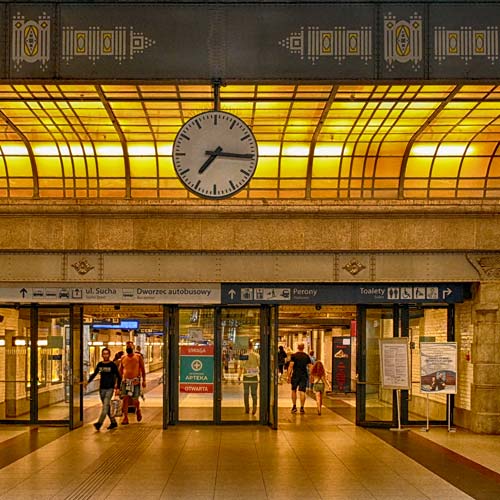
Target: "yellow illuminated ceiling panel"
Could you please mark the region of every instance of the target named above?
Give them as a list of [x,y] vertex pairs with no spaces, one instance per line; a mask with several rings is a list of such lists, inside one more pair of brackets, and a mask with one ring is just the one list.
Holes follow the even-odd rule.
[[[495,85],[405,84],[313,85],[281,84],[230,84],[220,87],[218,97],[220,109],[238,115],[250,125],[258,142],[260,160],[253,179],[236,199],[303,199],[500,198],[500,87]],[[210,85],[145,84],[141,85],[24,84],[0,85],[0,198],[120,198],[165,200],[194,198],[177,179],[172,164],[172,145],[178,130],[192,116],[215,108],[214,93]]]

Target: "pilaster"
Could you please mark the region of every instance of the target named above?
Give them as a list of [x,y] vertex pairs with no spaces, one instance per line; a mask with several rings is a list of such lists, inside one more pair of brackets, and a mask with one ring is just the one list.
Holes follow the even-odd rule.
[[[480,289],[474,309],[474,338],[472,346],[473,376],[471,391],[471,401],[470,428],[473,432],[489,434],[500,434],[500,332],[498,315],[499,311],[500,282],[493,283],[482,283]],[[494,298],[497,300],[488,301]]]

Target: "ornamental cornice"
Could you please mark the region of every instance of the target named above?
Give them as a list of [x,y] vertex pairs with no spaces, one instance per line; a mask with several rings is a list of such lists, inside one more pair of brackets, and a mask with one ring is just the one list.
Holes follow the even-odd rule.
[[257,217],[264,215],[280,216],[317,217],[367,216],[377,218],[392,216],[406,217],[413,215],[421,217],[429,216],[458,217],[500,215],[500,200],[353,200],[303,201],[257,200],[221,200],[217,201],[205,200],[97,200],[93,199],[73,200],[9,200],[0,201],[0,216],[38,215],[43,216],[74,216],[90,214],[108,216],[125,215],[129,217],[176,215],[180,216],[235,217],[242,216],[246,218]]

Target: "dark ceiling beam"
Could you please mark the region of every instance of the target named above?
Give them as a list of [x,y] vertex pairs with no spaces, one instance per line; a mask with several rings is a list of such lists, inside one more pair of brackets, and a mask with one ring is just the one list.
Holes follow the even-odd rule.
[[406,175],[406,170],[410,152],[414,144],[435,118],[437,118],[446,105],[452,101],[456,95],[461,89],[463,85],[457,85],[451,93],[440,104],[414,134],[408,143],[405,149],[402,160],[398,188],[398,199],[404,199],[404,182]]
[[[19,128],[0,110],[0,117],[5,123],[9,127],[18,135],[25,146],[27,150],[30,161],[31,166],[33,175],[33,198],[39,198],[39,178],[37,166],[35,156],[31,144],[29,140]],[[10,195],[10,178],[7,174],[7,180],[9,188],[9,197]],[[8,172],[8,162],[5,162],[7,167]]]
[[125,136],[122,131],[117,119],[100,85],[96,85],[95,88],[106,111],[120,140],[121,146],[122,144],[124,163],[125,171],[126,193],[126,199],[131,199],[131,176],[130,161],[128,153],[127,142]]
[[307,166],[306,181],[306,189],[305,198],[310,200],[311,196],[312,172],[314,160],[315,149],[319,135],[333,103],[335,99],[339,86],[333,86],[328,99],[326,102],[321,115],[316,126],[310,143]]

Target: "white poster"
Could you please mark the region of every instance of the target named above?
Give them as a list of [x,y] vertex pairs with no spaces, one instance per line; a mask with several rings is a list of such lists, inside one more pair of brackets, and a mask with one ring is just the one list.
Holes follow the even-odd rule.
[[428,393],[438,392],[448,394],[456,394],[457,388],[457,343],[453,342],[440,343],[430,342],[420,342],[421,368],[421,392]]
[[382,388],[387,389],[410,389],[408,338],[391,338],[380,340],[381,378]]

